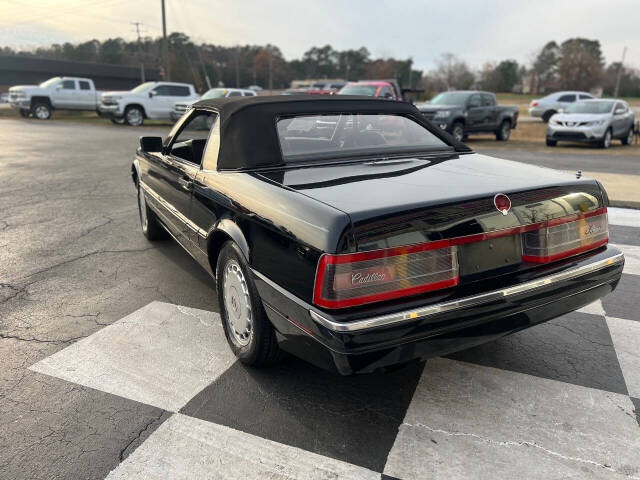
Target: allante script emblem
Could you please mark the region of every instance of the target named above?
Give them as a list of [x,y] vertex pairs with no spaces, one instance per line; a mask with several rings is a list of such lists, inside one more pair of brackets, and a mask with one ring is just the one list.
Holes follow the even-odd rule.
[[352,285],[363,284],[377,282],[384,280],[386,275],[383,273],[373,272],[375,273],[368,273],[364,275],[361,273],[356,273],[351,275],[351,279]]
[[591,224],[585,228],[585,235],[592,235],[600,232],[602,229],[601,227],[595,224]]

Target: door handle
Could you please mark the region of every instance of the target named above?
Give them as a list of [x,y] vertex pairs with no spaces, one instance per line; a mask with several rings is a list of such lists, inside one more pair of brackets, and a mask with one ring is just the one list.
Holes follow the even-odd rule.
[[189,191],[193,189],[193,182],[188,178],[184,177],[180,177],[179,179],[178,177],[178,182],[184,190]]

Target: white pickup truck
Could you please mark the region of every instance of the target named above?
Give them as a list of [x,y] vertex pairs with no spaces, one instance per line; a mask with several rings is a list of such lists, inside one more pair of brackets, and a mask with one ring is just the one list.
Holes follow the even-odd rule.
[[106,92],[102,94],[98,110],[100,116],[109,117],[115,123],[126,123],[132,126],[141,126],[145,119],[160,120],[170,120],[174,105],[177,101],[186,102],[193,102],[199,98],[193,85],[184,83],[164,82],[146,82],[129,91],[120,91]]
[[51,118],[53,110],[79,110],[96,111],[101,92],[95,90],[94,84],[91,79],[78,77],[54,77],[38,85],[26,85],[14,86],[9,89],[9,101],[12,108],[19,109],[21,116],[26,117],[32,115],[38,119],[45,120]]

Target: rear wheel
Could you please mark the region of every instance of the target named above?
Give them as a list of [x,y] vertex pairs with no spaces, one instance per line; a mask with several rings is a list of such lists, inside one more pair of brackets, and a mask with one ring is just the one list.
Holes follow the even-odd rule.
[[128,125],[133,126],[142,126],[144,119],[144,114],[141,108],[136,106],[129,106],[125,111],[124,119]]
[[610,147],[611,143],[612,135],[611,129],[608,129],[605,133],[603,137],[600,141],[599,143],[599,147],[602,148],[606,149]]
[[624,145],[628,145],[632,144],[633,140],[634,132],[633,126],[631,126],[626,136],[621,139],[621,143]]
[[511,128],[511,124],[508,120],[504,120],[501,124],[499,128],[496,132],[496,140],[501,141],[506,141],[509,139],[510,135]]
[[275,337],[275,331],[268,318],[251,276],[249,268],[243,254],[235,243],[228,240],[221,249],[216,268],[217,292],[222,321],[226,337],[231,349],[242,363],[257,367],[270,365],[278,361],[282,355]]
[[138,204],[141,227],[143,235],[150,241],[160,240],[166,238],[166,232],[158,220],[154,212],[148,207],[143,189],[139,185],[138,190]]
[[547,138],[546,141],[546,145],[550,147],[555,147],[557,145],[557,141],[552,139]]
[[547,123],[554,114],[557,113],[557,112],[553,110],[549,110],[544,113],[542,117],[543,122]]
[[49,104],[44,102],[36,102],[32,107],[31,111],[34,117],[40,120],[47,120],[51,118],[51,108]]
[[452,127],[451,129],[451,133],[455,140],[459,142],[462,142],[464,137],[465,137],[464,127],[462,123],[460,122],[455,122]]

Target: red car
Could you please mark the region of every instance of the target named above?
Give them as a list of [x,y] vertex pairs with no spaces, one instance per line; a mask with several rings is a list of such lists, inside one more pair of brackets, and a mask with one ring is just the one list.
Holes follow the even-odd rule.
[[338,95],[358,95],[363,96],[378,97],[393,100],[402,100],[401,96],[396,90],[391,82],[385,81],[377,81],[373,80],[371,81],[350,82],[341,89],[338,93]]

